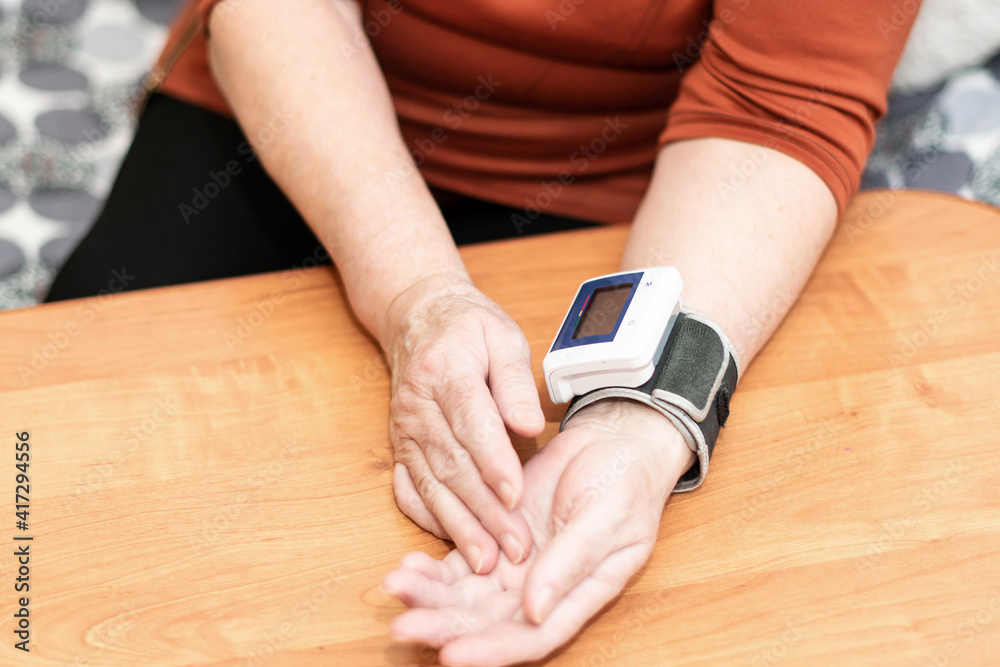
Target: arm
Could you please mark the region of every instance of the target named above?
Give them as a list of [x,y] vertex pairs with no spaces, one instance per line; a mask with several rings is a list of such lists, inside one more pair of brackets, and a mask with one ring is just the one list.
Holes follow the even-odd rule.
[[[453,539],[478,570],[489,570],[498,559],[498,540],[513,561],[521,560],[532,544],[529,529],[517,507],[523,486],[522,470],[503,425],[527,437],[537,434],[544,425],[524,336],[509,316],[472,286],[449,232],[402,139],[386,84],[363,31],[357,4],[349,1],[305,0],[289,12],[266,0],[242,0],[229,6],[224,1],[210,14],[209,58],[213,74],[243,128],[267,170],[328,249],[340,273],[355,314],[378,341],[388,358],[393,380],[390,433],[397,462],[393,478],[397,503],[413,520],[440,537]],[[279,116],[293,119],[280,130],[271,130]]]
[[[621,270],[666,265],[677,266],[684,280],[683,304],[713,319],[725,331],[739,354],[741,376],[747,365],[767,341],[805,283],[832,234],[837,215],[834,197],[821,179],[801,163],[773,149],[726,139],[697,139],[669,144],[660,151],[651,186],[636,216],[622,260]],[[729,184],[733,167],[752,158],[761,165],[735,193],[718,185]]]
[[[488,587],[476,582],[464,561],[453,554],[439,564],[422,554],[412,554],[385,580],[384,587],[416,610],[400,616],[391,626],[394,636],[442,648],[441,661],[458,664],[499,665],[541,658],[569,639],[620,590],[649,557],[655,542],[663,508],[677,480],[696,460],[680,434],[664,416],[642,404],[623,399],[598,402],[580,411],[526,466],[525,509],[537,549],[521,566],[501,561]],[[829,189],[815,173],[794,159],[769,149],[760,169],[733,197],[720,199],[716,185],[757,146],[724,139],[702,139],[669,144],[660,150],[652,183],[635,220],[621,264],[622,270],[668,264],[678,267],[685,282],[683,303],[713,319],[726,331],[741,357],[742,371],[765,342],[809,276],[833,230],[837,207]],[[516,617],[519,607],[527,619]],[[464,628],[455,638],[454,627]]]
[[[727,334],[740,355],[741,373],[767,340],[800,291],[831,234],[837,214],[853,193],[873,139],[874,123],[885,111],[885,91],[914,14],[902,15],[891,0],[851,0],[845,4],[789,3],[778,0],[717,0],[712,4],[714,19],[697,61],[691,62],[669,116],[651,183],[637,215],[621,264],[623,269],[673,264],[685,281],[682,303],[714,320]],[[386,579],[385,586],[416,610],[402,614],[391,628],[396,636],[441,647],[442,662],[499,665],[542,657],[573,636],[591,616],[616,595],[651,554],[665,501],[681,474],[693,463],[693,456],[669,421],[647,406],[625,400],[605,400],[582,409],[526,466],[526,509],[538,549],[521,568],[499,567],[492,587],[474,587],[456,553],[435,566],[416,555]],[[453,590],[501,591],[497,593],[446,598],[440,584]],[[748,161],[758,168],[741,184],[730,179]],[[463,627],[457,637],[446,629]]]
[[[740,375],[780,323],[807,280],[834,230],[837,206],[828,187],[813,171],[790,157],[771,149],[726,139],[696,139],[666,145],[659,154],[651,184],[634,221],[621,264],[622,270],[668,265],[677,267],[685,282],[682,303],[712,319],[726,332],[740,357]],[[579,549],[593,519],[575,508],[560,533],[527,576],[524,608],[535,621],[541,622],[557,602],[614,551],[627,545],[611,542],[589,551]],[[679,478],[694,462],[694,455],[667,418],[644,405],[623,399],[596,403],[572,417],[567,427],[610,426],[619,432],[630,424],[648,438],[661,443],[650,451],[656,469],[666,471],[646,508],[658,519],[666,498]],[[750,151],[757,155],[764,151],[759,170],[735,193],[720,195],[719,182],[728,182],[732,166],[746,161]],[[539,599],[544,586],[552,586],[555,594],[551,600]],[[565,567],[572,560],[579,561],[579,567]]]
[[[259,137],[279,115],[293,119],[274,140],[253,145],[264,166],[327,247],[343,279],[354,313],[379,342],[388,339],[386,314],[394,297],[431,274],[450,274],[467,279],[466,271],[437,206],[413,164],[399,131],[387,86],[362,30],[356,2],[313,0],[300,3],[295,12],[280,10],[265,0],[241,0],[230,9],[223,3],[210,14],[209,59],[214,76],[247,136]],[[392,197],[385,196],[387,173],[403,174]]]

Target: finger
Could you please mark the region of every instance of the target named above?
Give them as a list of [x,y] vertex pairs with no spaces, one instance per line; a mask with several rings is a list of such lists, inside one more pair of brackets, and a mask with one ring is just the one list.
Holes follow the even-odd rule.
[[[456,637],[440,649],[439,660],[444,665],[475,665],[490,667],[542,659],[574,636],[587,621],[617,595],[631,576],[636,572],[648,556],[637,547],[628,547],[612,554],[596,568],[592,576],[585,579],[559,602],[542,625],[536,625],[515,615],[509,620],[504,620],[463,633],[456,633]],[[429,627],[421,627],[431,636]],[[430,626],[430,621],[422,620],[425,626]],[[414,614],[413,609],[404,614]]]
[[[447,584],[453,583],[458,577],[452,575],[451,570],[440,560],[436,559],[424,552],[418,551],[406,554],[401,560],[400,567],[418,572],[430,578],[441,582]],[[459,559],[463,564],[465,559]],[[470,573],[472,569],[466,568]]]
[[510,441],[502,420],[484,379],[468,375],[458,376],[453,374],[435,388],[435,397],[455,439],[471,456],[480,476],[508,509],[514,509],[520,500],[523,489],[523,470],[519,459]]
[[539,396],[532,369],[530,347],[520,329],[513,325],[513,330],[487,329],[485,333],[489,357],[488,382],[491,393],[505,424],[513,431],[525,437],[535,437],[544,429],[545,421],[540,405]]
[[423,552],[412,552],[403,557],[401,561],[401,567],[418,571],[433,579],[450,584],[473,573],[464,557],[458,549],[452,549],[443,559],[439,560]]
[[470,454],[443,428],[435,438],[429,437],[424,438],[424,453],[432,474],[449,488],[472,512],[498,541],[511,562],[520,563],[530,552],[532,537],[527,521],[519,510],[508,510],[500,501],[479,475],[477,467]]
[[497,624],[512,619],[520,606],[520,591],[512,590],[498,593],[483,601],[479,606],[471,608],[461,608],[451,607],[439,609],[419,608],[410,610],[397,617],[390,626],[390,633],[399,640],[417,642],[435,647],[441,647],[461,636],[486,630]]
[[441,560],[442,570],[445,576],[445,582],[450,583],[470,574],[473,573],[467,561],[460,551],[456,549],[451,551]]
[[467,608],[476,607],[484,602],[487,598],[500,592],[499,583],[491,577],[473,576],[453,584],[446,584],[426,576],[420,572],[401,568],[391,572],[384,578],[382,588],[410,607],[433,608],[452,607]]
[[618,528],[622,522],[628,522],[628,511],[602,511],[602,505],[594,503],[571,518],[562,529],[558,530],[546,548],[540,552],[525,577],[524,590],[524,607],[526,616],[539,625],[551,611],[558,601],[583,580],[610,554],[621,546],[621,532]]
[[443,527],[430,511],[419,494],[405,465],[396,461],[393,472],[393,489],[396,502],[399,509],[419,526],[438,537],[442,539],[450,539]]
[[424,460],[423,465],[416,464],[407,466],[415,486],[424,503],[456,545],[474,572],[480,573],[492,570],[495,566],[499,555],[499,549],[496,541],[479,520],[457,496],[444,484],[435,477]]

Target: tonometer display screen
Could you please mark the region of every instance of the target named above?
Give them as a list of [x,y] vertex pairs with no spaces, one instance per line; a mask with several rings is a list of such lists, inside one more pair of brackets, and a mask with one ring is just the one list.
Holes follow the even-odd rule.
[[611,334],[630,293],[634,283],[628,283],[597,288],[586,300],[578,316],[578,322],[572,338],[576,339],[590,336]]

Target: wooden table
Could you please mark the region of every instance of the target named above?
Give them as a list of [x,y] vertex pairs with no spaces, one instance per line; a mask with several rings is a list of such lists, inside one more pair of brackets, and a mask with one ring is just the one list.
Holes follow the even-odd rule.
[[[442,556],[448,548],[397,512],[390,487],[391,454],[387,437],[388,379],[377,348],[358,330],[333,271],[314,269],[105,297],[0,314],[0,419],[5,441],[2,470],[8,546],[0,557],[0,665],[156,665],[273,666],[434,664],[435,652],[392,643],[387,627],[402,606],[378,588],[381,578],[410,549]],[[744,378],[704,488],[671,500],[652,559],[611,607],[550,661],[552,665],[985,665],[1000,661],[1000,344],[1000,212],[944,196],[886,191],[857,198],[799,303]],[[520,323],[532,345],[540,392],[540,361],[578,282],[614,268],[627,230],[614,228],[464,248],[462,252],[477,283]],[[16,546],[30,544],[30,655],[14,649]],[[15,529],[15,433],[30,432],[30,518],[27,532]],[[518,441],[525,456],[553,435],[563,408],[544,404],[550,425],[538,442]]]

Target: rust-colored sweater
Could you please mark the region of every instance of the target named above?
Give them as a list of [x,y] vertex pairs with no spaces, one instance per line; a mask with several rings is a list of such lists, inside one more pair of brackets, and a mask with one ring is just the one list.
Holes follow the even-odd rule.
[[[913,6],[894,0],[583,0],[367,0],[362,3],[365,26],[391,90],[403,135],[426,181],[438,187],[524,209],[529,218],[537,211],[605,222],[630,221],[647,186],[657,149],[668,141],[720,136],[768,146],[802,161],[825,181],[842,209],[855,190],[873,139],[873,125],[884,112],[887,85],[914,17]],[[239,0],[191,0],[175,24],[160,63],[161,91],[225,115],[231,114],[208,69],[204,26],[211,11],[238,11]],[[732,178],[718,185],[720,192],[739,185],[756,167],[752,160],[733,167]],[[293,10],[294,4],[275,3],[275,12]]]

